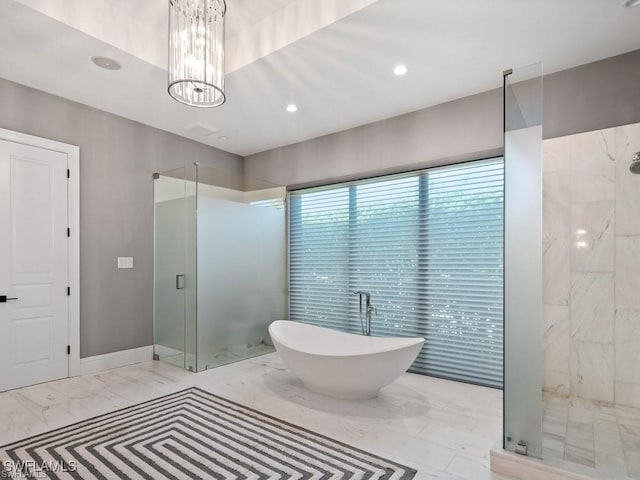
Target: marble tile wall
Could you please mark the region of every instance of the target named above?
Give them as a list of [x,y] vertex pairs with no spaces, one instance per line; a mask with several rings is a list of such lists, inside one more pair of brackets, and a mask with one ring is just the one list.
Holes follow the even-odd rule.
[[632,154],[640,150],[640,123],[616,128],[545,140],[543,146],[544,207],[543,211],[544,279],[544,390],[561,397],[572,397],[636,407],[640,407],[640,176],[629,173]]

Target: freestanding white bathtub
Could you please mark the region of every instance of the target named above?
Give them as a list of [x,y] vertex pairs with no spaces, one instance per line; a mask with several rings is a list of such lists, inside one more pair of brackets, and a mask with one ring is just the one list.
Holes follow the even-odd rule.
[[377,396],[381,388],[391,383],[410,367],[420,351],[424,342],[422,338],[373,337],[350,334],[293,321],[276,320],[269,327],[269,332],[275,348],[289,369],[301,379],[307,388],[318,393],[334,397],[350,399],[369,399]]

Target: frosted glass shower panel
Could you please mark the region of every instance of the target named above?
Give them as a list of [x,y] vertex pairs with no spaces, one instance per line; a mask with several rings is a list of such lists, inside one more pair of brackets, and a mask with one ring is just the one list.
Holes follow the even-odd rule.
[[154,352],[158,359],[179,366],[195,370],[195,294],[196,290],[195,261],[195,245],[196,196],[195,167],[182,167],[159,175],[154,179],[154,312]]
[[[286,277],[284,188],[262,183],[256,185],[260,189],[252,189],[249,181],[245,179],[242,187],[230,188],[198,182],[198,369],[202,370],[268,352],[273,350],[268,333],[268,326],[274,320],[286,318]],[[199,167],[199,178],[211,177],[210,172],[202,174],[203,167]]]
[[504,448],[536,457],[542,456],[542,341],[542,173],[542,64],[516,69],[505,77],[504,101],[505,125],[505,318],[504,333],[505,337],[504,386]]

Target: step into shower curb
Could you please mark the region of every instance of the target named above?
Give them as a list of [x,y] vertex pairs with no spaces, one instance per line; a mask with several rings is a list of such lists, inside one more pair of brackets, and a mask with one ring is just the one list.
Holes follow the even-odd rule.
[[563,468],[545,463],[540,460],[511,452],[503,449],[496,448],[491,450],[490,455],[490,467],[492,472],[508,476],[511,478],[519,480],[539,480],[543,478],[546,480],[596,480],[602,477],[597,477],[578,473],[567,470]]

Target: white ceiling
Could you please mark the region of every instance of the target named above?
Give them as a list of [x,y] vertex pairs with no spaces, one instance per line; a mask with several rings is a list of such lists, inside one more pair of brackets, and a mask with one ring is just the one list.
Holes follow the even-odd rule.
[[[104,41],[104,33],[91,35],[29,7],[40,8],[43,0],[3,0],[0,6],[0,76],[190,138],[243,156],[386,118],[501,86],[503,69],[526,65],[542,60],[547,73],[575,66],[640,48],[640,9],[622,9],[619,0],[363,0],[351,14],[323,22],[321,29],[300,28],[295,42],[277,38],[310,20],[316,10],[325,16],[329,0],[228,0],[228,32],[244,40],[235,44],[233,53],[245,45],[272,43],[278,48],[227,74],[227,103],[214,110],[195,109],[178,104],[166,95],[166,72],[134,45],[128,50],[120,41],[117,48]],[[157,41],[164,49],[166,26],[165,0],[90,0],[110,4],[126,16],[140,15],[141,27],[153,32],[165,26]],[[88,60],[97,54],[115,57],[124,67],[115,73],[98,69]],[[218,128],[218,134],[204,137],[186,133],[184,127],[197,121]],[[395,78],[391,71],[397,63],[406,63],[410,72],[403,78]],[[288,102],[295,102],[300,109],[294,115],[284,111]],[[271,17],[268,30],[254,28],[267,17]],[[308,15],[291,15],[294,6]],[[256,30],[252,41],[245,33]],[[231,137],[224,142],[219,135]]]
[[[227,0],[226,30],[226,35],[231,38],[264,18],[285,7],[296,0]],[[146,23],[151,25],[159,31],[167,30],[167,1],[157,0],[103,0],[105,3],[131,17],[139,16]]]
[[[228,36],[234,36],[238,34],[243,30],[248,28],[264,18],[285,7],[294,0],[227,0],[226,31]],[[119,0],[110,0],[114,2]]]

